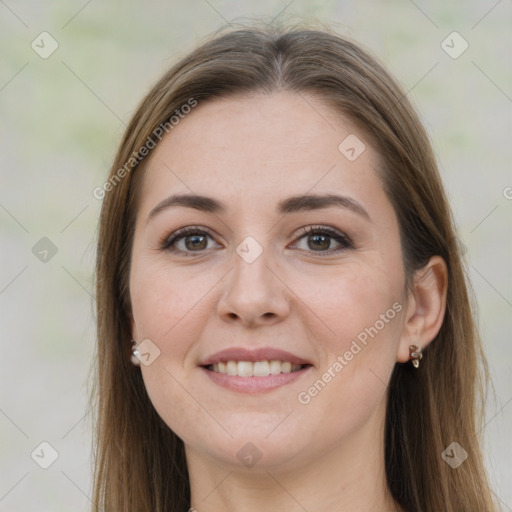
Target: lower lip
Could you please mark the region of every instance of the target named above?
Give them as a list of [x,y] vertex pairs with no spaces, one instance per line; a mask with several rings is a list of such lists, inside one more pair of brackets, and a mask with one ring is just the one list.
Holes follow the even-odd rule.
[[267,392],[293,382],[308,372],[313,367],[309,366],[290,373],[282,373],[278,375],[271,375],[263,377],[247,377],[233,376],[226,374],[218,373],[207,369],[203,367],[202,369],[212,381],[220,386],[233,391],[244,393],[256,393]]

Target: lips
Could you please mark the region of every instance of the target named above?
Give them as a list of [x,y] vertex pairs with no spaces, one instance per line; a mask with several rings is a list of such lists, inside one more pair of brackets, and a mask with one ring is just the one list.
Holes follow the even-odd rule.
[[291,383],[307,374],[314,366],[308,361],[289,352],[269,347],[250,350],[243,348],[230,348],[211,355],[200,363],[202,370],[214,383],[231,391],[246,393],[260,393],[269,392],[275,389]]
[[291,353],[278,349],[270,347],[249,350],[249,349],[233,347],[215,353],[199,363],[200,366],[206,367],[220,363],[226,363],[230,361],[240,362],[241,361],[251,362],[272,361],[272,360],[290,363],[293,365],[310,365],[310,362]]

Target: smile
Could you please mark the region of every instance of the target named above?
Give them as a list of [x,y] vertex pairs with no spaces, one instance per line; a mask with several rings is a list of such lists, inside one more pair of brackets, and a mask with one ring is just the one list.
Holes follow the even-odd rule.
[[293,382],[313,370],[313,366],[309,364],[303,365],[286,361],[272,360],[251,362],[249,361],[232,361],[222,362],[200,367],[203,372],[217,385],[227,390],[246,394],[263,393],[275,390]]
[[264,347],[249,349],[245,347],[230,347],[201,360],[198,365],[207,377],[217,385],[228,390],[243,393],[261,393],[270,391],[290,383],[313,370],[311,362],[290,352],[272,347]]

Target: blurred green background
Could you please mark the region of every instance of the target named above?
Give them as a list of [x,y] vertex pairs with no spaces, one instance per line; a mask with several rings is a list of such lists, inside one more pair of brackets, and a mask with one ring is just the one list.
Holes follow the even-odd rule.
[[309,0],[251,0],[240,2],[224,0],[158,1],[0,1],[0,299],[2,350],[0,361],[0,512],[90,510],[91,489],[91,419],[87,416],[88,374],[95,341],[92,277],[97,223],[101,203],[91,192],[105,181],[123,129],[144,94],[172,63],[215,30],[227,23],[259,18],[268,21],[279,15],[298,21],[312,17],[359,41],[383,62],[399,80],[418,109],[431,136],[458,223],[479,308],[481,327],[496,394],[487,401],[487,423],[484,430],[486,460],[495,490],[505,510],[512,510],[512,444],[508,435],[512,429],[512,281],[510,266],[512,259],[512,65],[512,3],[508,0],[459,2],[395,0],[385,2]]

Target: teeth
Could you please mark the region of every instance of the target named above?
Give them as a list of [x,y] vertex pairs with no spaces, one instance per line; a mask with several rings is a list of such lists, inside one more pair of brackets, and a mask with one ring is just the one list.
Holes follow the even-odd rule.
[[270,373],[270,365],[268,361],[259,361],[261,362],[257,362],[253,363],[253,372],[254,376],[268,376]]
[[254,376],[263,377],[271,375],[277,375],[281,373],[289,373],[294,372],[302,368],[302,365],[296,364],[292,364],[291,362],[275,360],[251,362],[249,361],[232,361],[220,362],[209,366],[209,368],[215,372],[235,376],[250,377]]
[[237,375],[240,376],[245,377],[249,377],[254,375],[253,366],[253,362],[239,361],[238,364]]
[[228,361],[226,367],[226,372],[228,375],[237,376],[238,366],[237,362],[233,361]]
[[281,369],[282,373],[290,373],[292,370],[292,364],[289,362],[283,362],[281,365]]
[[276,375],[281,373],[281,362],[277,360],[274,360],[270,361],[270,372],[272,375]]

